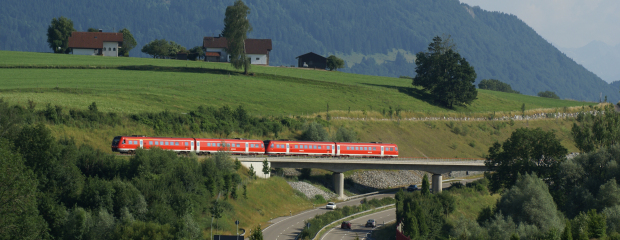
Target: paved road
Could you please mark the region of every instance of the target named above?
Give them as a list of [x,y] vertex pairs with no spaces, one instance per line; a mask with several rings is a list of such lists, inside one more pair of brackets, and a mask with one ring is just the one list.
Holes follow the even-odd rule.
[[[294,240],[295,238],[301,231],[304,226],[304,221],[310,219],[319,214],[322,214],[330,210],[325,209],[324,205],[317,208],[313,209],[294,215],[291,217],[282,217],[274,219],[269,222],[273,223],[263,230],[263,235],[264,239],[275,240]],[[359,205],[361,198],[343,202],[337,204],[338,207],[357,205]],[[390,197],[394,197],[394,193],[388,194],[380,194],[369,196],[366,198],[368,199]],[[463,184],[476,180],[477,179],[468,179],[466,180],[462,180]],[[446,188],[450,186],[452,182],[448,183],[443,183],[443,187]]]
[[352,225],[351,229],[341,229],[339,225],[329,230],[320,240],[354,240],[357,236],[360,239],[366,239],[366,236],[373,231],[374,228],[368,227],[364,227],[368,219],[373,219],[377,222],[377,227],[381,226],[384,222],[388,223],[396,219],[395,208],[391,208],[386,210],[357,218],[350,221]]
[[[325,209],[324,205],[318,208],[309,210],[298,214],[291,217],[282,217],[271,220],[272,224],[263,230],[263,235],[264,239],[275,240],[294,240],[297,235],[299,234],[304,226],[304,220],[310,219],[319,214],[322,214],[330,210]],[[355,199],[345,202],[337,203],[337,207],[349,206],[356,205],[360,204],[361,199]],[[368,199],[390,197],[394,197],[393,193],[391,194],[380,194],[369,196],[366,198]]]

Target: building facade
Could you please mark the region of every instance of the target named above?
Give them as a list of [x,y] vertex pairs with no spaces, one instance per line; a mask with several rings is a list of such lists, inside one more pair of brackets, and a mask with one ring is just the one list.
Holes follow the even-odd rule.
[[[269,54],[272,49],[272,44],[271,39],[246,39],[245,44],[246,56],[251,59],[251,64],[262,65],[269,65]],[[226,53],[227,43],[226,38],[222,37],[204,37],[203,42],[203,47],[205,50],[205,61],[218,62],[230,62],[230,55]]]
[[68,47],[71,48],[71,53],[75,55],[88,55],[97,56],[95,55],[117,57],[118,55],[119,49],[123,42],[123,33],[106,33],[99,31],[101,32],[72,32],[72,34],[68,40]]

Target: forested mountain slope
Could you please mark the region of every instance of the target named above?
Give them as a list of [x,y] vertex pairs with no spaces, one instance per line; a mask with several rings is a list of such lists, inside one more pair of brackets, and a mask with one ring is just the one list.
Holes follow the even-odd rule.
[[[548,90],[555,91],[560,97],[580,100],[597,101],[601,92],[612,101],[620,100],[620,94],[597,76],[567,57],[515,16],[470,7],[455,0],[417,1],[395,0],[377,1],[359,1],[347,0],[337,1],[265,0],[260,2],[246,1],[251,10],[249,18],[254,30],[249,36],[253,38],[269,38],[273,40],[270,65],[291,65],[296,63],[295,57],[310,51],[324,55],[328,54],[365,56],[383,54],[396,50],[410,54],[425,50],[432,38],[437,35],[448,34],[452,36],[461,54],[475,67],[479,79],[494,78],[510,84],[515,90],[531,95]],[[84,31],[91,27],[110,31],[128,28],[139,44],[130,55],[145,57],[139,50],[142,46],[150,41],[163,38],[174,41],[188,48],[201,45],[203,36],[217,36],[223,28],[223,19],[226,6],[233,4],[234,0],[129,0],[87,1],[65,0],[32,2],[0,0],[0,50],[39,51],[49,52],[46,41],[46,29],[53,17],[65,16],[73,20],[76,30]],[[365,59],[345,71],[366,74],[392,76],[413,76],[415,65],[400,55],[393,61],[386,61],[378,66],[372,58]]]

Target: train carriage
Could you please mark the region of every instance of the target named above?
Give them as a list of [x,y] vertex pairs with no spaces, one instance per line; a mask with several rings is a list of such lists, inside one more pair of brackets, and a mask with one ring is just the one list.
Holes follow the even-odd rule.
[[273,140],[271,141],[265,141],[266,149],[266,154],[271,155],[301,155],[324,156],[335,156],[335,142],[325,142],[303,141],[281,141]]
[[160,148],[164,150],[169,150],[177,152],[190,152],[194,150],[194,138],[183,138],[161,137],[150,137],[135,135],[130,136],[118,136],[113,139],[112,146],[112,152],[129,153],[134,153],[137,148],[149,149],[156,147]]
[[265,153],[265,147],[263,141],[259,140],[237,139],[212,139],[196,138],[196,154],[209,154],[214,153],[220,150],[224,150],[229,152],[233,154],[237,154],[256,155]]
[[347,157],[347,156],[354,157],[398,157],[398,148],[396,144],[384,143],[351,143],[337,142],[337,155]]

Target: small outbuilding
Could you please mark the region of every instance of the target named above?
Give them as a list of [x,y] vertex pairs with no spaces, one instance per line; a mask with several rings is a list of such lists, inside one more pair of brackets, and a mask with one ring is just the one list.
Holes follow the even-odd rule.
[[327,68],[327,58],[312,52],[311,52],[304,54],[297,57],[295,58],[298,59],[298,67],[325,69]]

